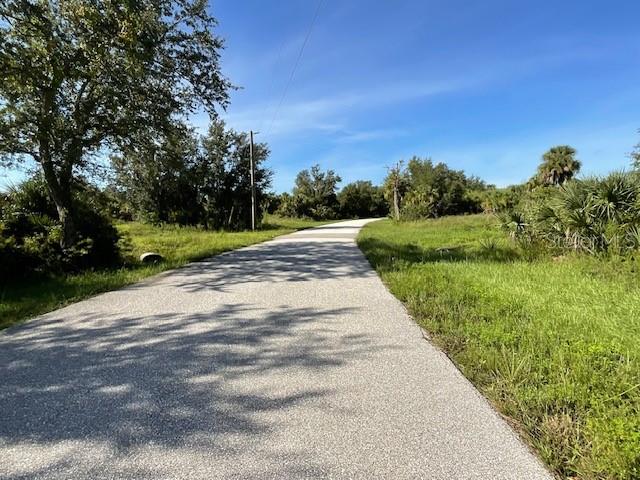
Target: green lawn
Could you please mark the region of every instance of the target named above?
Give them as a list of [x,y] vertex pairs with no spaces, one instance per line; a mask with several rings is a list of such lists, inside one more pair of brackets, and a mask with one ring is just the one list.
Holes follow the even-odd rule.
[[[170,226],[159,227],[140,223],[125,223],[117,225],[118,229],[123,236],[122,243],[123,251],[127,258],[126,266],[119,269],[100,271],[42,279],[5,286],[0,286],[0,328],[6,327],[22,320],[99,293],[115,289],[168,269],[224,252],[265,240],[300,229],[318,225],[322,223],[310,220],[282,218],[272,216],[265,219],[262,230],[254,232],[226,232],[206,231],[198,228]],[[154,266],[142,266],[137,259],[144,251],[154,251],[163,255],[166,261]]]
[[603,479],[639,479],[640,472],[640,261],[629,259],[601,259],[579,256],[527,260],[527,252],[520,252],[496,226],[496,220],[486,216],[468,216],[409,223],[376,222],[365,227],[358,238],[358,243],[390,289],[407,307],[418,323],[430,333],[435,343],[445,350],[462,371],[516,427],[560,478]]

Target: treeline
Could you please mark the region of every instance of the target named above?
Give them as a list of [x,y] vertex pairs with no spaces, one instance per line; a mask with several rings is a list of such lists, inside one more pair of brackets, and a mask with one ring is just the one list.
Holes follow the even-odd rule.
[[435,164],[428,158],[412,157],[405,166],[403,162],[392,168],[380,187],[369,181],[357,181],[346,185],[338,191],[337,185],[341,182],[341,177],[332,170],[322,171],[318,164],[307,170],[303,170],[297,175],[292,193],[285,193],[271,198],[268,210],[285,216],[306,217],[318,219],[357,218],[382,217],[390,214],[399,220],[412,220],[458,214],[475,213],[482,211],[482,203],[488,191],[494,188],[476,177],[466,175],[463,171],[451,169],[444,163]]
[[[114,198],[112,216],[126,220],[134,219],[154,223],[173,223],[183,225],[199,225],[206,229],[243,230],[251,227],[251,175],[249,134],[226,128],[222,120],[213,120],[206,135],[200,136],[184,125],[178,125],[159,141],[147,138],[137,142],[136,147],[111,157],[112,175],[106,193]],[[253,147],[254,179],[257,204],[262,203],[271,185],[272,172],[264,166],[270,151],[265,143],[255,143]],[[259,223],[263,209],[257,209]]]
[[338,185],[342,179],[332,170],[322,171],[319,165],[315,165],[309,169],[305,169],[298,173],[292,193],[284,193],[280,195],[273,195],[266,207],[269,212],[290,217],[307,217],[319,220],[325,220],[343,218],[360,218],[381,217],[387,215],[388,207],[384,197],[382,188],[374,185],[369,181],[358,181],[348,184],[338,191]]
[[480,212],[482,208],[482,200],[484,195],[489,189],[494,188],[475,176],[467,176],[463,171],[451,169],[444,163],[434,164],[430,158],[423,159],[414,157],[405,165],[401,162],[391,169],[384,181],[384,187],[385,197],[392,207],[394,217],[399,220],[415,220],[425,218],[433,218],[445,215],[454,215]]
[[497,215],[501,225],[528,254],[542,253],[559,254],[568,249],[593,254],[626,254],[640,249],[640,143],[631,154],[631,169],[598,177],[577,178],[581,165],[575,149],[566,145],[555,146],[544,153],[537,169],[530,179],[522,184],[501,188],[490,185],[478,178],[450,168],[442,163],[435,164],[429,159],[413,158],[405,165],[401,162],[389,171],[382,188],[392,216],[401,222],[442,216],[483,212]]

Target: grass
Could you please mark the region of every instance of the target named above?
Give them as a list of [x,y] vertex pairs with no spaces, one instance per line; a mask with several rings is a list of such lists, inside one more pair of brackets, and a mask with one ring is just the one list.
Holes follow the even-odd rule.
[[[323,223],[304,219],[294,219],[270,216],[265,219],[262,230],[241,232],[208,231],[194,227],[156,226],[134,222],[118,224],[117,228],[123,237],[121,241],[123,252],[126,256],[126,263],[122,268],[107,270],[86,272],[78,274],[39,279],[0,287],[0,329],[9,326],[34,316],[109,290],[113,290],[141,280],[154,274],[227,251],[267,240],[300,229],[315,226]],[[155,251],[164,256],[165,261],[156,265],[148,266],[142,265],[137,259],[144,251]]]
[[496,226],[496,220],[486,216],[468,216],[399,224],[388,220],[366,225],[358,239],[358,243],[391,291],[406,305],[413,316],[466,375],[518,429],[558,477],[569,479],[640,479],[640,261],[628,258],[597,258],[584,256],[538,257],[519,250]]

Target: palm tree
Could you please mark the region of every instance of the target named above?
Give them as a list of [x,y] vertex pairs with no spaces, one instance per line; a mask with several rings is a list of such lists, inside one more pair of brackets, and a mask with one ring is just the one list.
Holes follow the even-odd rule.
[[538,173],[536,179],[536,183],[546,185],[559,185],[563,184],[575,176],[579,171],[581,166],[581,162],[575,158],[576,150],[570,146],[564,145],[553,147],[544,154],[542,158],[542,162],[538,168]]

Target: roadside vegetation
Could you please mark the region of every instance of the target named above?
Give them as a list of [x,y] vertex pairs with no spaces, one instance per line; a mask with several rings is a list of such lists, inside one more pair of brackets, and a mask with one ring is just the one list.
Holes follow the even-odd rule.
[[394,294],[406,304],[411,314],[468,377],[526,436],[544,461],[562,478],[601,479],[635,479],[640,477],[640,325],[640,263],[637,258],[618,257],[600,258],[577,254],[567,254],[559,257],[541,256],[535,259],[496,227],[499,222],[494,216],[478,215],[401,223],[388,220],[367,225],[358,239],[359,245]]
[[640,283],[639,231],[640,225],[640,178],[636,150],[632,170],[595,178],[574,178],[580,167],[573,149],[561,145],[545,153],[538,171],[527,184],[501,189],[487,189],[481,200],[488,214],[431,218],[414,221],[384,221],[367,225],[358,238],[358,244],[394,294],[405,304],[414,318],[478,388],[505,414],[559,477],[569,479],[640,479]]
[[[0,194],[0,328],[103,291],[121,287],[164,270],[332,219],[392,216],[389,220],[365,227],[358,242],[386,283],[470,379],[508,416],[561,478],[640,479],[640,367],[637,347],[640,340],[640,144],[632,154],[630,170],[582,179],[576,150],[567,144],[550,147],[528,182],[501,188],[427,157],[415,157],[391,167],[381,185],[359,180],[342,186],[338,172],[315,165],[298,173],[290,193],[273,193],[268,144],[251,142],[249,133],[228,128],[218,115],[228,104],[233,84],[222,74],[220,57],[225,46],[205,0],[146,2],[22,2],[11,0],[0,3],[0,9],[0,167],[28,172],[26,180]],[[199,133],[187,120],[199,111],[209,114],[209,130]],[[138,258],[143,251],[158,251],[165,259],[157,264],[142,264]],[[251,232],[253,212],[257,229]]]
[[[25,319],[83,299],[93,295],[125,286],[168,269],[174,268],[224,252],[266,240],[300,229],[323,224],[316,221],[305,219],[290,219],[273,216],[266,216],[261,230],[255,231],[230,232],[206,230],[202,228],[171,225],[156,226],[137,222],[118,223],[116,228],[120,235],[120,245],[124,258],[120,267],[53,275],[49,274],[0,284],[0,329]],[[163,262],[144,266],[139,260],[139,255],[147,251],[159,252],[164,258]]]

